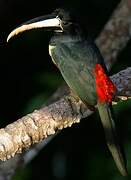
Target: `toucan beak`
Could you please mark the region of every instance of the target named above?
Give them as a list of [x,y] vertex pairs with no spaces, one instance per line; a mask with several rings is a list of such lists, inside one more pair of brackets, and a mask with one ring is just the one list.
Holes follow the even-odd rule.
[[47,15],[45,16],[41,16],[28,21],[24,23],[17,28],[12,31],[8,36],[7,38],[7,42],[13,37],[21,33],[32,29],[43,28],[55,28],[59,29],[57,28],[61,29],[60,20],[58,17],[54,17],[54,15]]

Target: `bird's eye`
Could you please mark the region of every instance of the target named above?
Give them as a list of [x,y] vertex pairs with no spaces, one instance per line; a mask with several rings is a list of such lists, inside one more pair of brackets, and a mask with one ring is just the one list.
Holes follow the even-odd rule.
[[62,20],[63,19],[63,15],[62,14],[58,14],[56,17]]

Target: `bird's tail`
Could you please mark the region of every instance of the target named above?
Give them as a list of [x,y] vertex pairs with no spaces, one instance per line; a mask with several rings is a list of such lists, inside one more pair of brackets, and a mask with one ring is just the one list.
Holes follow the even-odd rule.
[[104,127],[105,135],[108,147],[113,157],[116,164],[116,165],[123,176],[127,176],[126,160],[118,139],[117,134],[115,127],[115,123],[112,116],[112,108],[109,104],[105,103],[102,103],[98,102],[98,109],[100,116],[103,127]]

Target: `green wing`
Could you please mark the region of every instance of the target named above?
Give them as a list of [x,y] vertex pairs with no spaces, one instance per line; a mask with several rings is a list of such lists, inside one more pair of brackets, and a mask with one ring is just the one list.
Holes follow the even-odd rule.
[[93,69],[95,65],[92,62],[94,55],[89,51],[90,53],[87,52],[87,49],[83,48],[78,44],[75,43],[75,47],[73,44],[69,43],[65,45],[66,44],[61,43],[58,47],[58,45],[54,48],[50,48],[50,54],[53,60],[59,69],[63,77],[67,83],[70,88],[79,96],[81,100],[90,105],[95,105],[97,100],[96,93],[95,84],[95,80],[92,68]]

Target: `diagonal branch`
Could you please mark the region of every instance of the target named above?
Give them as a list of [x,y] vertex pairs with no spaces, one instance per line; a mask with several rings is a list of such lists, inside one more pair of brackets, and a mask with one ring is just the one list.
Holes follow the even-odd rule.
[[[59,100],[54,103],[51,104],[38,110],[36,110],[32,113],[28,114],[20,119],[11,124],[7,125],[4,129],[0,129],[0,159],[2,160],[6,160],[18,153],[21,153],[23,149],[29,148],[32,144],[37,143],[41,141],[51,135],[64,128],[70,127],[75,123],[79,123],[81,119],[87,117],[94,112],[90,111],[83,103],[80,99],[73,97],[70,93],[68,96],[64,96]],[[121,93],[125,95],[127,95],[127,94],[131,96],[131,68],[126,68],[128,69],[124,70],[113,76],[113,80],[117,87],[119,93],[117,94],[121,95]]]
[[124,49],[131,37],[131,0],[121,0],[121,1],[115,10],[112,14],[109,20],[106,24],[103,30],[100,34],[98,40],[97,38],[96,42],[101,51],[103,56],[105,59],[108,69],[110,69],[112,65],[116,62],[118,54]]

